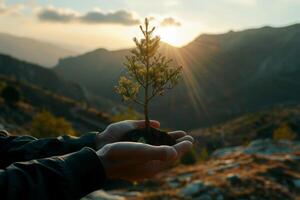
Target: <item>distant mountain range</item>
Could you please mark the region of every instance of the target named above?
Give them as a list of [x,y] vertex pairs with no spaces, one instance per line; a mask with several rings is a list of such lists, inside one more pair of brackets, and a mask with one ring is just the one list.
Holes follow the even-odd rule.
[[[300,24],[279,28],[266,27],[236,32],[232,31],[224,34],[211,35],[205,34],[200,36],[189,44],[181,48],[176,48],[164,45],[162,51],[184,67],[184,81],[175,89],[167,93],[165,97],[155,100],[151,106],[152,112],[150,116],[166,122],[166,126],[189,129],[218,123],[248,112],[253,112],[267,107],[271,107],[280,104],[295,104],[300,103]],[[118,77],[126,71],[123,66],[124,56],[129,54],[129,50],[111,51],[100,49],[78,56],[61,59],[55,70],[65,78],[82,84],[95,94],[120,102],[120,98],[115,94],[113,88],[117,83]]]
[[10,55],[19,59],[38,64],[47,67],[51,67],[55,66],[60,58],[69,56],[78,54],[77,53],[63,48],[53,44],[32,39],[28,38],[15,36],[8,34],[0,33],[0,53]]

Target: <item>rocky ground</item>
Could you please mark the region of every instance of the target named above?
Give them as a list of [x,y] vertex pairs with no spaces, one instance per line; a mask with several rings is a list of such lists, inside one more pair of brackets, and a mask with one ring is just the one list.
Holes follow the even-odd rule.
[[265,200],[263,199],[281,200],[300,199],[300,142],[290,142],[284,141],[276,142],[268,140],[258,140],[251,143],[247,146],[222,149],[215,151],[210,160],[206,162],[197,164],[193,166],[179,166],[160,174],[154,179],[123,189],[107,191],[98,191],[86,197],[85,200],[91,199],[104,200],[141,199],[152,200],[178,200],[182,199],[211,200]]

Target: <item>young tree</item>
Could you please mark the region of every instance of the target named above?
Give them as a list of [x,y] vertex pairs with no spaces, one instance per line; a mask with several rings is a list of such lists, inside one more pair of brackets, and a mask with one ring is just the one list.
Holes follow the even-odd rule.
[[[137,47],[131,51],[131,55],[126,57],[126,61],[124,64],[128,70],[128,73],[120,78],[118,86],[116,86],[116,90],[122,97],[124,101],[130,100],[142,106],[143,106],[146,125],[146,129],[148,132],[150,127],[149,118],[149,103],[156,95],[164,95],[165,89],[172,89],[177,84],[181,74],[182,67],[178,66],[171,66],[172,59],[168,59],[160,53],[158,51],[160,43],[160,36],[153,36],[153,34],[155,27],[149,29],[149,22],[146,17],[144,24],[145,26],[140,26],[140,29],[143,34],[143,38],[140,41],[136,38],[132,39]],[[140,96],[138,95],[141,90],[143,94]]]

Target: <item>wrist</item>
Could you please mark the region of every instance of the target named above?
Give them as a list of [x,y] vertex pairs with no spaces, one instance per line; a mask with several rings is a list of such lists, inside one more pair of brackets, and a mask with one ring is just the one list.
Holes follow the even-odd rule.
[[111,180],[114,179],[114,173],[112,173],[114,167],[111,164],[107,159],[107,153],[109,152],[111,145],[107,144],[109,145],[105,145],[101,147],[101,149],[96,152],[97,155],[102,164],[104,170],[106,175],[106,178]]

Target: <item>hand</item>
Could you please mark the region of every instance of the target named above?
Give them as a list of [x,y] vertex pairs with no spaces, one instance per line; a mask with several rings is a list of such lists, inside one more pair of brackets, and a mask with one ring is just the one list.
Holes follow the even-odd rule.
[[[146,144],[129,142],[122,142],[114,143],[106,145],[101,149],[97,153],[103,164],[108,179],[120,179],[132,181],[137,181],[152,177],[163,170],[167,168],[171,165],[185,153],[191,149],[193,145],[191,141],[187,140],[181,139],[182,141],[173,146],[154,146]],[[183,134],[177,131],[174,135],[178,136]]]
[[[140,128],[144,128],[145,126],[145,120],[125,120],[127,121],[123,121],[111,124],[102,132],[97,135],[96,140],[96,149],[98,150],[107,144],[113,143],[116,142],[120,142],[120,141],[124,134],[130,131]],[[176,142],[180,142],[184,140],[188,140],[192,142],[193,143],[194,141],[192,137],[187,135],[184,131],[175,131],[169,133],[175,140],[179,140]],[[160,128],[160,124],[158,121],[154,120],[150,120],[150,126],[154,128]]]
[[[96,148],[99,149],[103,147],[104,145],[116,142],[119,142],[124,134],[130,131],[140,128],[144,128],[145,126],[145,121],[143,120],[125,120],[127,121],[123,121],[111,124],[102,132],[96,137]],[[158,128],[160,127],[160,123],[159,122],[154,120],[150,120],[150,126],[154,128]]]

